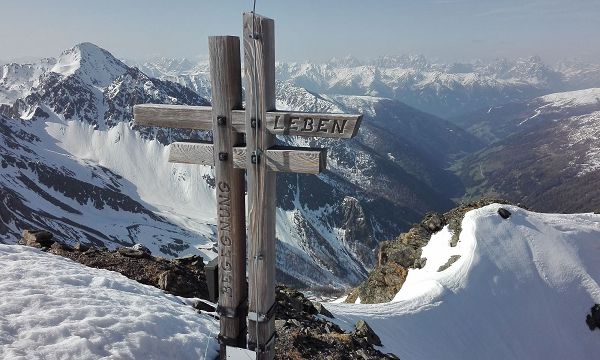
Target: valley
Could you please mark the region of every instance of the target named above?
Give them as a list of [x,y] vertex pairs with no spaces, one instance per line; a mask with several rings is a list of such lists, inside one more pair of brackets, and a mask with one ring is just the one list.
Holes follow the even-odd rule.
[[[352,112],[365,114],[359,136],[347,142],[282,136],[277,139],[282,145],[328,147],[328,170],[318,177],[287,174],[278,176],[277,245],[278,281],[301,288],[315,285],[343,289],[360,283],[376,265],[376,252],[380,241],[394,239],[429,212],[445,212],[459,201],[491,195],[522,203],[536,210],[574,212],[600,209],[596,183],[599,151],[595,144],[599,106],[596,86],[600,86],[600,70],[592,64],[567,63],[549,67],[538,58],[457,64],[439,64],[417,55],[361,61],[353,58],[334,59],[326,63],[277,63],[277,109],[320,112]],[[57,56],[29,64],[3,64],[0,80],[0,150],[2,157],[0,184],[3,205],[0,215],[0,242],[15,243],[24,227],[47,228],[72,245],[78,241],[110,247],[142,242],[158,255],[174,257],[197,253],[209,259],[215,257],[216,208],[214,176],[210,167],[167,164],[168,144],[181,139],[209,139],[209,132],[132,127],[132,105],[142,103],[209,105],[211,96],[207,62],[181,59],[122,61],[92,43],[81,43]]]

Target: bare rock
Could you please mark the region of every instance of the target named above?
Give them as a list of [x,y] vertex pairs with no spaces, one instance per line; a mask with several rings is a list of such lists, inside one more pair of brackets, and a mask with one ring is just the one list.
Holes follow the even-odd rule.
[[424,219],[422,222],[422,226],[423,226],[431,233],[435,233],[443,229],[443,228],[446,224],[446,220],[444,216],[440,214],[436,213],[429,213],[427,214],[426,214]]
[[591,309],[589,314],[586,317],[586,323],[592,332],[593,331],[597,328],[600,329],[600,304],[595,304]]
[[204,301],[200,301],[202,300],[198,301],[194,304],[194,308],[198,310],[208,312],[212,312],[216,311],[216,308],[209,303]]
[[163,290],[170,292],[173,292],[174,288],[176,288],[177,279],[177,275],[172,270],[168,270],[161,273],[158,278],[158,287]]
[[426,266],[427,258],[423,257],[420,258],[415,260],[413,267],[413,268],[417,269],[421,269]]
[[74,250],[78,251],[83,252],[87,251],[91,249],[91,246],[82,243],[78,241],[75,245],[74,248]]
[[[310,302],[303,294],[291,289],[283,287],[277,287],[277,300],[278,304],[275,316],[275,327],[277,335],[275,359],[328,359],[332,360],[363,359],[393,359],[393,355],[383,354],[367,341],[366,333],[356,331],[351,333],[344,332],[339,326],[326,319],[315,315],[319,304]],[[293,302],[297,306],[291,306]],[[302,304],[301,308],[298,304]]]
[[54,242],[50,247],[50,250],[53,252],[61,252],[63,251],[70,252],[74,250],[73,247],[69,246],[69,245],[58,242]]
[[511,212],[504,208],[500,208],[498,209],[498,213],[503,219],[507,219],[512,215]]
[[324,307],[324,305],[318,302],[314,302],[312,303],[317,312],[317,313],[326,317],[330,318],[334,318],[333,314],[328,310]]
[[151,255],[152,254],[150,250],[145,246],[142,244],[138,244],[140,243],[136,244],[131,247],[132,249],[140,251],[146,253],[146,254]]
[[381,340],[378,336],[367,323],[363,320],[359,320],[355,325],[355,329],[354,334],[360,337],[365,338],[368,344],[378,346],[382,346]]
[[149,258],[150,256],[149,254],[143,251],[134,249],[129,247],[119,247],[117,250],[118,253],[122,255],[127,257],[138,258]]
[[447,269],[461,257],[460,255],[452,255],[446,263],[438,268],[437,272],[441,272]]
[[22,239],[18,243],[22,245],[40,248],[48,248],[55,242],[53,239],[53,235],[51,232],[44,230],[24,230],[22,235]]

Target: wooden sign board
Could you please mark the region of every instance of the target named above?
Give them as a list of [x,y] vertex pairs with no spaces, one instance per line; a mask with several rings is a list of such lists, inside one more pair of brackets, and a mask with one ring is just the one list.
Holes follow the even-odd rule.
[[[266,129],[273,134],[312,137],[352,138],[357,134],[363,115],[275,111],[267,111],[266,116]],[[212,108],[203,106],[143,104],[134,106],[135,125],[184,128],[193,129],[212,130]],[[246,131],[245,124],[245,110],[232,110],[230,121],[235,132],[242,133]]]
[[[269,170],[279,172],[288,172],[312,174],[318,174],[326,168],[326,149],[321,149],[297,147],[275,146],[268,149],[263,159],[266,163]],[[169,156],[169,162],[174,163],[182,163],[214,166],[215,162],[214,148],[211,142],[175,142],[170,145]],[[233,147],[233,163],[235,168],[246,169],[247,165],[247,150],[245,145]]]

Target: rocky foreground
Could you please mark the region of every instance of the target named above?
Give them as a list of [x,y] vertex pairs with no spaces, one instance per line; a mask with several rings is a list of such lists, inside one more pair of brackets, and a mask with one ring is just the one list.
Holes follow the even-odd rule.
[[[353,332],[345,332],[337,325],[332,322],[333,316],[321,303],[311,301],[298,291],[280,286],[277,290],[276,298],[278,303],[275,319],[275,325],[277,334],[276,349],[276,359],[393,359],[398,357],[391,354],[383,354],[374,347],[382,345],[379,338],[365,321],[358,321]],[[164,258],[152,256],[149,251],[142,246],[124,247],[111,251],[105,248],[88,247],[79,244],[73,247],[59,241],[46,231],[25,231],[19,244],[39,248],[50,253],[68,258],[87,266],[115,271],[141,283],[153,286],[175,295],[191,298],[208,299],[208,290],[202,257],[191,257],[169,260]],[[216,316],[214,307],[209,301],[198,301],[195,305],[199,312],[208,312]]]

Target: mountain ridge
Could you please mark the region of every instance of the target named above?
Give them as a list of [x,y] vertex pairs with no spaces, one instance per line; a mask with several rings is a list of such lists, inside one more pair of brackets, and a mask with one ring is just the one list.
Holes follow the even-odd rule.
[[528,101],[492,108],[487,112],[478,112],[463,120],[471,126],[466,128],[489,143],[484,148],[462,159],[453,168],[468,189],[465,199],[474,198],[484,195],[505,197],[509,200],[523,203],[538,211],[569,212],[596,211],[600,206],[600,199],[597,189],[597,177],[600,170],[600,150],[597,143],[598,129],[600,118],[600,88],[546,95]]
[[[45,71],[40,75],[39,84],[29,94],[2,108],[3,122],[11,125],[4,128],[0,151],[8,160],[0,184],[7,193],[14,195],[12,209],[3,216],[3,233],[18,237],[20,227],[33,224],[55,231],[69,242],[84,238],[95,244],[103,243],[110,247],[136,242],[144,243],[155,252],[170,256],[178,256],[197,251],[209,258],[215,256],[212,240],[214,236],[214,184],[211,169],[188,165],[173,165],[166,162],[167,144],[177,139],[206,138],[208,133],[138,127],[131,128],[131,108],[136,103],[158,103],[208,105],[208,101],[182,85],[149,77],[139,70],[107,57],[109,53],[84,43],[64,52],[59,71]],[[359,282],[374,262],[373,250],[381,239],[388,238],[419,217],[425,209],[451,207],[452,201],[433,188],[434,180],[455,178],[453,174],[441,169],[434,171],[412,162],[395,160],[373,140],[386,129],[368,124],[374,119],[395,124],[388,133],[398,133],[397,139],[408,139],[402,132],[402,120],[385,113],[388,106],[402,107],[405,114],[411,114],[414,123],[411,138],[424,132],[418,120],[427,118],[428,132],[442,143],[452,134],[442,120],[422,113],[390,100],[373,98],[362,100],[376,110],[363,125],[365,135],[344,143],[325,139],[281,138],[285,144],[329,147],[330,169],[319,177],[280,175],[278,190],[278,279],[301,286],[312,284],[337,287]],[[349,111],[350,103],[309,92],[292,84],[278,82],[278,107],[309,111]],[[431,156],[422,148],[414,154],[437,169],[446,161]],[[106,210],[106,223],[95,223],[91,220]],[[461,145],[439,155],[463,151]],[[425,183],[418,179],[431,170]],[[118,220],[110,212],[123,213]],[[74,224],[69,218],[79,219],[81,225]],[[35,208],[43,205],[45,212]],[[461,132],[465,139],[471,135]],[[41,139],[31,142],[27,138]]]

